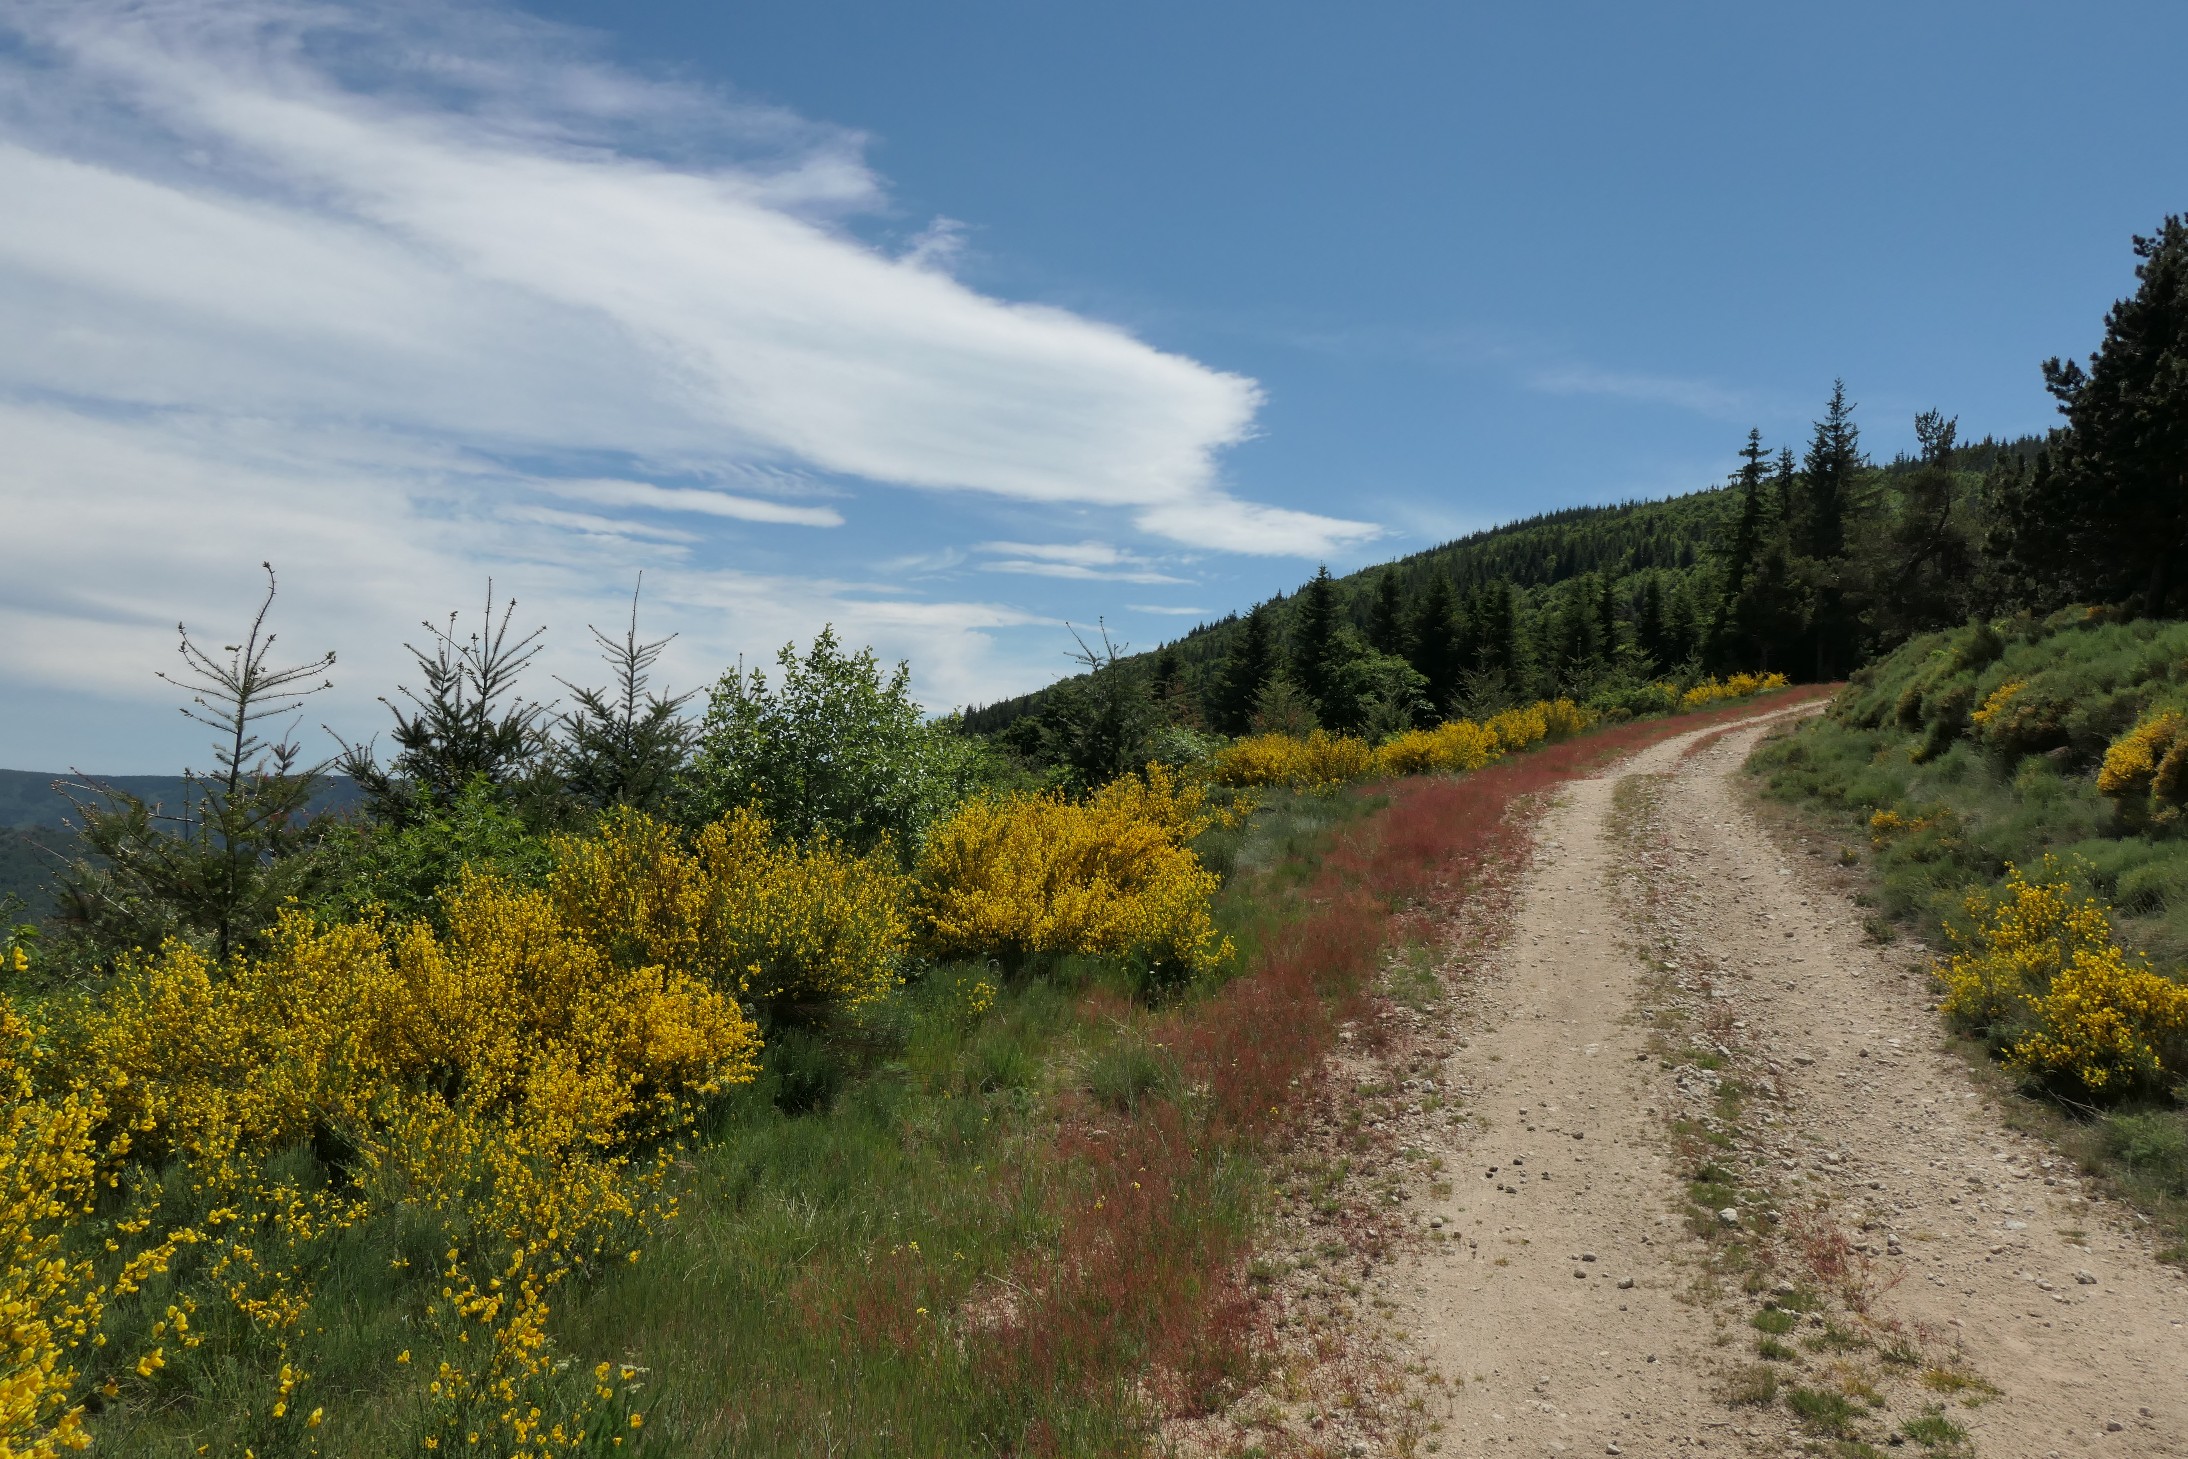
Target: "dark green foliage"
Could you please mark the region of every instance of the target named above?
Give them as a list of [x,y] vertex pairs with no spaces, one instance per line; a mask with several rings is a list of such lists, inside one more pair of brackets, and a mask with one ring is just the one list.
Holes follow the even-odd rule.
[[1354,656],[1353,645],[1346,643],[1335,584],[1325,564],[1297,596],[1288,646],[1288,671],[1292,680],[1311,702],[1325,725],[1342,725],[1352,717],[1344,692],[1343,678],[1345,665]]
[[1930,410],[1915,419],[1920,454],[1916,466],[1900,478],[1901,511],[1881,525],[1875,546],[1868,555],[1869,580],[1865,585],[1868,627],[1875,638],[1893,643],[1935,626],[1963,620],[1978,606],[1979,562],[1968,528],[1972,494],[1962,473],[1952,467],[1958,423]]
[[321,852],[320,889],[315,899],[319,910],[331,918],[356,917],[380,910],[396,920],[436,916],[440,894],[467,867],[525,885],[542,885],[553,863],[546,840],[504,793],[481,776],[445,802],[421,797],[407,802],[402,821],[350,818],[327,827]]
[[2135,237],[2137,292],[2117,303],[2106,317],[2104,340],[2086,366],[2054,358],[2044,365],[2045,380],[2067,422],[2031,473],[2013,475],[1999,483],[2000,525],[1994,542],[2016,581],[2043,606],[2069,601],[2133,603],[2142,611],[2160,616],[2179,604],[2188,588],[2177,565],[2188,550],[2188,220],[2171,215],[2152,237]]
[[1084,672],[1060,685],[1040,714],[1042,758],[1064,770],[1070,787],[1083,792],[1144,766],[1151,759],[1154,733],[1160,721],[1157,702],[1147,677],[1147,664],[1124,658],[1104,626],[1099,629],[1097,645],[1074,633],[1077,651],[1073,656]]
[[1273,609],[1267,604],[1257,605],[1246,617],[1222,665],[1208,716],[1220,732],[1236,735],[1247,731],[1262,693],[1277,671],[1276,632]]
[[1395,574],[1383,573],[1376,578],[1367,627],[1367,640],[1370,647],[1385,655],[1407,656],[1411,636],[1406,619],[1403,590]]
[[638,590],[634,588],[630,621],[621,641],[590,628],[616,681],[610,689],[596,690],[565,683],[578,705],[559,720],[563,736],[555,751],[555,771],[564,795],[588,808],[597,810],[620,805],[656,813],[667,809],[689,756],[694,729],[678,713],[692,694],[669,697],[651,692],[647,677],[670,638],[641,643],[636,634]]
[[1823,560],[1839,557],[1846,549],[1846,524],[1857,495],[1859,474],[1866,464],[1859,448],[1859,433],[1843,380],[1835,381],[1824,418],[1816,423],[1805,457],[1790,523],[1796,548],[1803,555]]
[[478,779],[494,786],[514,786],[533,775],[548,745],[544,729],[549,707],[523,698],[517,682],[538,651],[542,627],[511,641],[510,633],[516,601],[511,597],[497,623],[490,580],[478,630],[459,639],[457,613],[451,611],[446,630],[426,620],[431,651],[406,644],[423,679],[421,689],[398,686],[398,694],[411,708],[383,699],[395,716],[396,757],[386,768],[377,763],[373,743],[347,747],[340,765],[365,794],[374,816],[398,823],[450,802]]
[[[1448,709],[1456,693],[1461,675],[1478,655],[1461,621],[1456,596],[1449,577],[1439,571],[1428,578],[1426,587],[1416,600],[1407,639],[1410,645],[1410,662],[1423,680],[1423,692],[1432,710],[1439,714]],[[1395,584],[1395,575],[1386,575],[1383,582]]]
[[308,895],[317,868],[306,853],[318,830],[308,813],[324,766],[301,764],[299,748],[290,740],[267,741],[258,730],[267,719],[289,716],[325,686],[333,655],[285,668],[269,662],[277,638],[265,625],[277,588],[267,564],[268,589],[242,641],[211,655],[178,624],[181,673],[159,676],[189,696],[182,713],[216,733],[212,771],[188,774],[173,810],[96,781],[73,784],[81,852],[57,877],[55,900],[60,961],[78,973],[103,970],[116,956],[178,936],[199,943],[222,960],[256,940],[290,899]]

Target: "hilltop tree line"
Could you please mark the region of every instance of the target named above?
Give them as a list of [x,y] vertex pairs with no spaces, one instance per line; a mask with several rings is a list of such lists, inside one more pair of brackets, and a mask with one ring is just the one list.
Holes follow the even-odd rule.
[[[1029,761],[1080,779],[1177,736],[1320,727],[1370,736],[1562,694],[1615,706],[1652,678],[1773,669],[1803,680],[1834,680],[1918,633],[1969,619],[2085,601],[2158,616],[2180,610],[2188,589],[2188,449],[2188,223],[2171,216],[2153,236],[2135,238],[2137,290],[2107,313],[2103,340],[2086,364],[2047,360],[2042,375],[2065,420],[2045,437],[1962,442],[1957,421],[1933,409],[1915,417],[1916,452],[1878,463],[1864,451],[1854,402],[1838,381],[1803,441],[1773,443],[1751,429],[1724,486],[1667,501],[1557,512],[1338,579],[1325,568],[1303,587],[1148,654],[1092,653],[1076,677],[1024,698],[966,712],[966,729],[993,734]],[[1095,720],[1108,727],[1096,744],[1084,732]]]

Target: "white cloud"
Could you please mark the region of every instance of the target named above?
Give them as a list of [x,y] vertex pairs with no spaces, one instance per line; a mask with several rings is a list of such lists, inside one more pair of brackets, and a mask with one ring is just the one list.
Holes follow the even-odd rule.
[[1128,608],[1132,611],[1163,616],[1192,617],[1204,618],[1214,616],[1212,610],[1200,607],[1144,604],[1128,604]]
[[1148,584],[1178,584],[1190,580],[1158,570],[1148,558],[1107,543],[1088,541],[1070,544],[1034,544],[1011,542],[982,543],[977,550],[997,555],[981,565],[987,571],[1086,581],[1115,581]]
[[[703,107],[704,99],[582,67],[533,45],[534,93],[591,111],[522,110],[524,53],[466,69],[404,52],[407,35],[360,12],[270,4],[15,5],[16,23],[59,59],[23,82],[71,90],[75,139],[87,108],[117,139],[68,158],[50,121],[0,157],[0,186],[25,205],[4,246],[11,290],[49,296],[0,369],[99,395],[219,408],[325,409],[522,443],[789,462],[874,482],[1130,509],[1144,531],[1173,536],[1179,510],[1227,518],[1234,551],[1314,552],[1367,531],[1363,524],[1235,504],[1217,486],[1215,455],[1247,435],[1261,396],[1253,382],[1156,349],[1098,320],[981,296],[931,266],[948,229],[893,259],[832,228],[828,215],[881,201],[850,137],[824,133],[764,165],[675,166],[626,149],[629,115]],[[299,57],[364,44],[395,55],[372,95],[340,86]],[[444,99],[429,107],[401,89],[429,59]],[[213,369],[177,370],[182,358],[211,356]]]
[[711,490],[663,487],[647,483],[608,479],[545,479],[536,482],[542,491],[607,506],[632,506],[667,512],[694,513],[752,522],[826,527],[841,526],[845,520],[835,508],[799,506],[738,496]]
[[[562,625],[607,620],[634,561],[691,652],[731,649],[714,598],[741,603],[736,643],[806,634],[823,618],[867,626],[886,652],[912,652],[936,702],[1018,688],[1040,673],[994,638],[1038,621],[996,604],[939,604],[839,574],[722,567],[723,541],[840,526],[874,488],[972,494],[1039,511],[1113,510],[1141,531],[1204,549],[1311,556],[1376,534],[1371,524],[1237,501],[1222,485],[1221,453],[1252,432],[1259,387],[1078,314],[983,296],[946,272],[965,230],[940,219],[897,257],[858,239],[848,224],[888,204],[855,133],[596,63],[572,33],[489,7],[333,6],[269,0],[0,0],[0,409],[11,451],[0,491],[11,560],[0,598],[0,672],[76,692],[143,694],[146,633],[173,621],[228,622],[260,557],[277,560],[296,638],[339,640],[357,678],[383,685],[389,638],[434,601],[466,600],[491,569]],[[993,559],[998,569],[1170,581],[1143,561],[1087,563],[1033,553]]]

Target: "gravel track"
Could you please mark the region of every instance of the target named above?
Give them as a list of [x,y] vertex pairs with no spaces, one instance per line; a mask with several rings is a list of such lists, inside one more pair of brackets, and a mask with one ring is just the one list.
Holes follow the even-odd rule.
[[[1455,1381],[1433,1388],[1436,1450],[1464,1455],[1830,1452],[1840,1438],[1926,1451],[1897,1430],[1926,1413],[1966,1433],[1936,1451],[1986,1456],[2188,1455],[2188,1282],[2153,1258],[2132,1214],[2096,1197],[2057,1152],[2008,1129],[1945,1040],[1927,981],[1900,950],[1867,941],[1845,877],[1788,836],[1783,845],[1752,810],[1737,769],[1778,714],[1725,733],[1682,735],[1562,790],[1541,815],[1504,944],[1445,977],[1467,1037],[1437,1081],[1470,1092],[1466,1119],[1419,1132],[1445,1162],[1449,1193],[1419,1201],[1420,1241],[1376,1283],[1417,1362]],[[1689,1190],[1700,1148],[1742,1192],[1725,1216],[1695,1206]],[[1784,1400],[1796,1390],[1858,1396],[1842,1428],[1799,1417]],[[1756,1313],[1790,1328],[1782,1360],[1758,1365]],[[1767,1372],[1780,1397],[1734,1407],[1742,1377]]]

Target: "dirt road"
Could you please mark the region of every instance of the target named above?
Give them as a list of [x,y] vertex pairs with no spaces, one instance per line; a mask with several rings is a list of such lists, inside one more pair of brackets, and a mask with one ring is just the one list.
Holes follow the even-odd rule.
[[1749,808],[1737,769],[1764,730],[1755,725],[1714,740],[1685,735],[1563,791],[1542,816],[1504,945],[1446,970],[1449,1001],[1467,1037],[1438,1077],[1465,1118],[1422,1120],[1416,1136],[1443,1158],[1447,1183],[1417,1200],[1420,1243],[1376,1283],[1415,1359],[1449,1382],[1435,1390],[1436,1450],[1465,1455],[1870,1452],[1857,1445],[1987,1456],[2188,1455],[2188,1283],[2153,1258],[2131,1215],[2095,1198],[2055,1152],[2007,1130],[1949,1048],[1907,947],[1876,947],[1819,844],[1777,841]]

